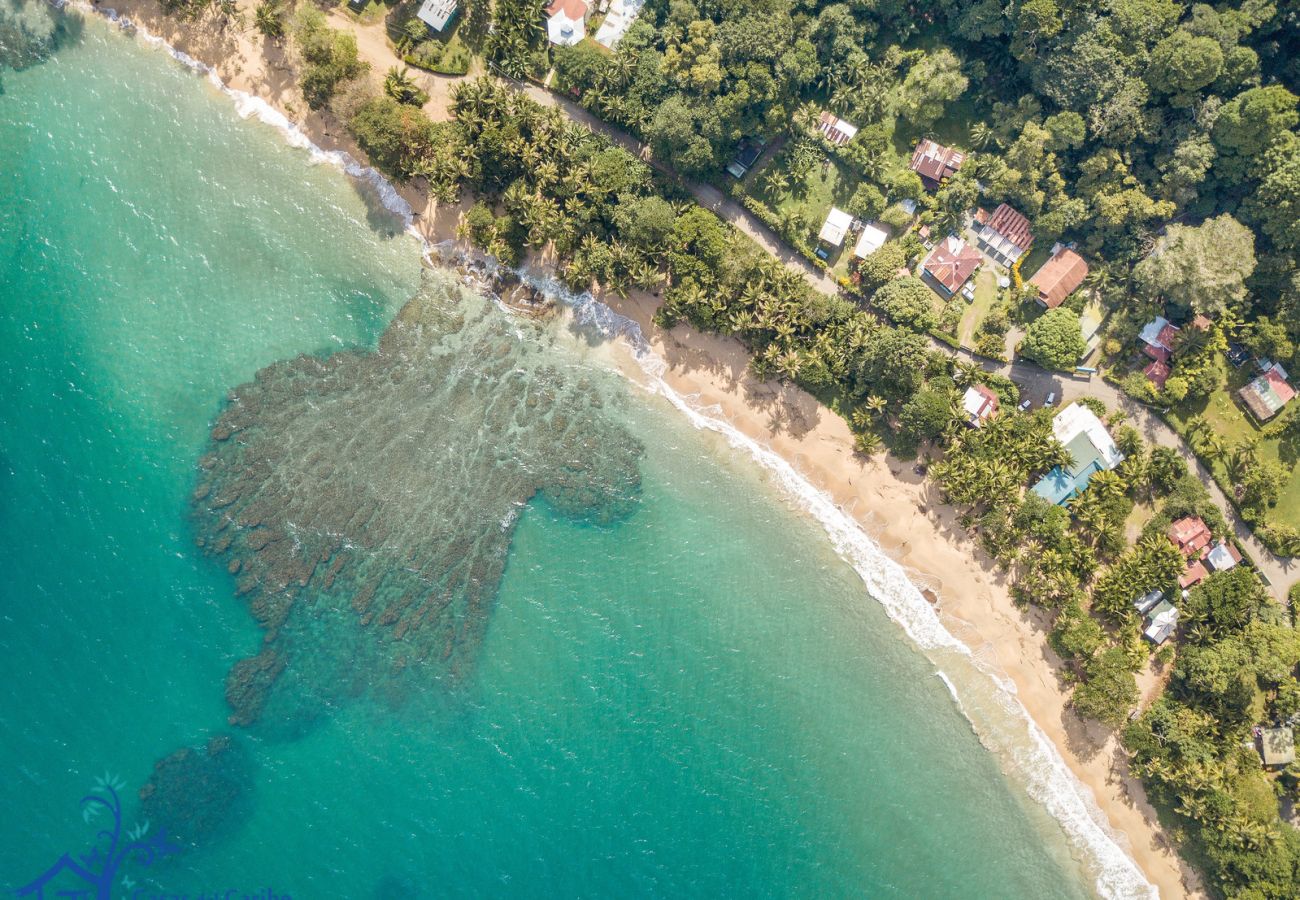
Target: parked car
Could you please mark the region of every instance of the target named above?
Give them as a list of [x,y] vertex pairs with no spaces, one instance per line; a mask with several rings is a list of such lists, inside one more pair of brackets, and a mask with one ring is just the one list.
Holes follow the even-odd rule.
[[1024,411],[1028,410],[1032,402],[1028,399],[1024,399],[1019,405],[1019,410]]
[[1056,396],[1055,392],[1050,392],[1047,396],[1045,400],[1043,406],[1048,407],[1055,405]]

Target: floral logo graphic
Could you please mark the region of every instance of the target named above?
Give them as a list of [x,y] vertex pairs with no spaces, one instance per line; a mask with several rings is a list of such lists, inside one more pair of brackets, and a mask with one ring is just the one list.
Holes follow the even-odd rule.
[[[80,800],[83,821],[90,823],[107,811],[112,817],[111,827],[100,828],[89,850],[75,856],[66,852],[39,877],[16,891],[17,896],[43,898],[47,896],[58,897],[109,899],[115,882],[119,880],[122,887],[129,890],[136,884],[122,869],[128,861],[148,868],[161,858],[178,852],[180,848],[158,833],[149,836],[149,822],[138,823],[123,834],[122,809],[119,792],[126,785],[114,776],[106,774],[97,778],[92,790]],[[79,885],[76,889],[67,886],[75,881]]]

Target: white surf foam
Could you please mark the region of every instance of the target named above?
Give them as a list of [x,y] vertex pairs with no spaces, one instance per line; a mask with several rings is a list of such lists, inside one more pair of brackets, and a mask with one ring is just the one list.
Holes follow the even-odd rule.
[[[661,377],[667,365],[654,354],[636,322],[620,315],[587,292],[574,294],[552,275],[520,270],[522,279],[566,304],[580,324],[628,342],[645,373],[648,387],[677,408],[695,427],[721,434],[732,448],[746,453],[775,476],[778,485],[824,528],[837,552],[853,567],[871,594],[922,650],[955,652],[994,682],[999,702],[1007,714],[1024,727],[1024,741],[990,748],[1010,755],[1029,792],[1060,824],[1072,843],[1093,865],[1098,893],[1109,900],[1159,897],[1157,892],[1121,845],[1121,838],[1110,828],[1088,789],[1075,777],[1053,745],[1016,698],[1015,685],[981,661],[942,625],[936,612],[907,574],[831,497],[808,482],[787,461],[722,420],[705,414],[671,388]],[[427,262],[435,250],[413,227],[413,209],[382,174],[343,151],[327,151],[315,144],[297,125],[261,98],[226,86],[213,68],[192,57],[112,9],[77,2],[69,5],[86,12],[101,15],[204,76],[232,101],[241,118],[254,118],[280,131],[289,145],[306,150],[312,161],[329,163],[372,186],[382,204],[422,241]],[[939,672],[959,709],[973,722],[952,679]]]
[[934,607],[929,603],[901,565],[894,561],[828,494],[812,485],[786,460],[726,422],[699,409],[664,381],[665,362],[654,354],[636,322],[622,316],[587,293],[574,295],[553,277],[525,271],[524,280],[553,294],[573,310],[578,322],[627,339],[641,363],[650,389],[664,397],[696,427],[718,433],[735,449],[745,453],[774,475],[779,486],[823,527],[837,551],[855,570],[871,594],[922,650],[954,652],[995,685],[994,697],[1014,729],[1017,740],[996,740],[983,733],[963,703],[958,687],[946,672],[937,673],[988,749],[1011,759],[1030,796],[1040,803],[1060,824],[1075,849],[1090,863],[1099,895],[1108,898],[1157,898],[1157,891],[1123,847],[1124,839],[1112,830],[1089,789],[1075,776],[1050,740],[1017,699],[1015,684],[984,662],[943,626]]
[[279,131],[290,146],[307,151],[312,162],[332,164],[350,176],[363,182],[371,188],[382,205],[402,222],[404,227],[413,232],[414,211],[389,180],[377,170],[360,162],[346,151],[322,149],[295,123],[264,99],[230,87],[219,76],[214,68],[167,43],[164,39],[151,33],[142,25],[110,8],[93,6],[79,1],[67,5],[84,12],[101,15],[125,31],[132,33],[145,43],[166,53],[186,67],[205,76],[216,89],[231,99],[238,115],[244,119],[254,119]]

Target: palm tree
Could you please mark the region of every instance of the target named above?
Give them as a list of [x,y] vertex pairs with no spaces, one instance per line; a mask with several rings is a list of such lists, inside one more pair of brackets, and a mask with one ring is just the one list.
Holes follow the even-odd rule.
[[789,181],[784,172],[779,168],[773,168],[764,176],[764,185],[766,190],[770,196],[775,198],[783,195],[789,190]]
[[856,434],[854,440],[856,452],[866,455],[872,455],[877,452],[881,448],[883,441],[879,435],[873,431],[861,431]]
[[974,383],[982,371],[981,367],[972,362],[954,357],[952,377],[957,385],[961,387],[967,387]]
[[873,416],[879,416],[884,413],[887,407],[887,402],[884,397],[873,394],[867,397],[863,403],[863,407],[869,411]]
[[991,143],[996,143],[996,136],[994,131],[985,121],[978,121],[971,126],[970,131],[970,138],[973,145],[981,149],[986,147]]
[[407,67],[404,66],[400,68],[393,67],[388,70],[384,80],[384,90],[387,95],[400,103],[410,104],[419,96],[420,90],[411,78]]

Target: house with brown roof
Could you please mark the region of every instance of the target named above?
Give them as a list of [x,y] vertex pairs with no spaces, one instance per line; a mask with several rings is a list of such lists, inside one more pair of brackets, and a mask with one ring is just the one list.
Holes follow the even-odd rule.
[[1045,308],[1052,309],[1060,306],[1062,302],[1081,286],[1089,271],[1086,262],[1072,249],[1061,247],[1039,269],[1029,280],[1038,290],[1037,302]]
[[998,262],[1009,267],[1032,247],[1033,237],[1029,221],[1025,216],[1006,203],[1001,203],[991,215],[981,209],[976,213],[977,241],[981,248]]
[[950,235],[938,243],[922,263],[922,277],[945,297],[949,297],[959,291],[976,270],[982,261],[980,253],[955,236]]
[[852,140],[858,131],[857,127],[837,117],[828,111],[824,111],[819,115],[818,129],[830,142],[838,146],[842,146]]
[[948,179],[958,171],[964,162],[965,154],[961,151],[946,147],[928,139],[922,139],[915,148],[909,167],[919,175],[926,189],[937,190],[944,180]]

